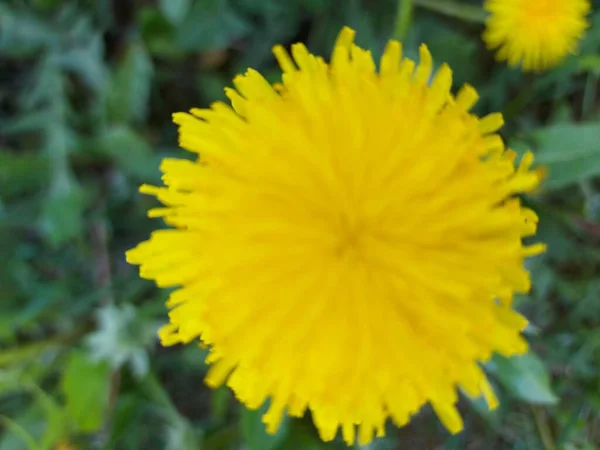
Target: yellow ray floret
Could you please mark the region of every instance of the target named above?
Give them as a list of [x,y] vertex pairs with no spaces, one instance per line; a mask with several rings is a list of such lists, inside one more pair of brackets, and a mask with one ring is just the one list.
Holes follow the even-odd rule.
[[370,53],[353,44],[354,31],[342,29],[329,63],[309,53],[303,44],[292,45],[291,56],[279,45],[273,49],[283,73],[281,86],[273,87],[253,69],[234,79],[235,89],[226,90],[232,106],[221,103],[175,115],[182,147],[199,155],[196,161],[165,159],[162,165],[164,187],[143,186],[141,191],[155,196],[165,205],[149,213],[164,218],[174,229],[155,231],[150,239],[127,253],[128,262],[140,265],[141,276],[155,280],[158,286],[178,286],[168,301],[170,323],[159,332],[163,345],[200,341],[210,349],[207,383],[214,387],[226,382],[249,408],[257,408],[269,398],[271,407],[264,417],[268,432],[275,432],[284,414],[300,416],[309,408],[322,439],[331,441],[339,430],[349,445],[357,438],[362,445],[383,434],[388,417],[400,426],[428,402],[451,433],[460,431],[463,424],[456,408],[457,388],[474,397],[483,395],[492,408],[497,403],[480,364],[496,352],[509,356],[528,349],[520,333],[528,322],[510,307],[513,293],[529,291],[530,281],[523,258],[543,251],[543,244],[524,248],[521,237],[534,235],[537,222],[535,212],[521,206],[515,195],[535,188],[540,180],[528,152],[515,167],[515,153],[506,149],[496,132],[503,124],[499,113],[480,118],[468,112],[478,98],[470,85],[451,95],[451,69],[443,64],[432,78],[432,58],[425,45],[420,48],[420,65],[402,56],[401,43],[390,41],[377,68]]
[[489,13],[483,37],[490,49],[498,49],[496,56],[498,60],[507,61],[510,66],[522,65],[524,71],[540,71],[557,65],[570,53],[575,53],[579,42],[588,26],[586,17],[591,8],[590,0],[486,0],[484,6]]

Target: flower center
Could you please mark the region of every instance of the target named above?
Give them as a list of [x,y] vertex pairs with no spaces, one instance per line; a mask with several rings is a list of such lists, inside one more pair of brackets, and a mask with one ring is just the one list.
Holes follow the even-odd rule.
[[365,230],[364,224],[358,223],[351,224],[346,222],[341,228],[339,235],[340,237],[337,245],[335,248],[335,254],[340,258],[350,255],[356,258],[362,253],[362,240]]

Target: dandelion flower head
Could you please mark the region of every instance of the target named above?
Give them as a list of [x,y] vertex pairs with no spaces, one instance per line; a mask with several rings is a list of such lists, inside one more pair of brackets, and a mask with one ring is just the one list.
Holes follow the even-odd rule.
[[590,10],[590,0],[485,0],[485,8],[490,14],[486,22],[486,28],[483,37],[490,49],[498,49],[496,56],[498,60],[507,61],[510,66],[522,65],[524,71],[540,71],[557,65],[570,53],[575,53],[578,44],[588,26],[586,16]]
[[522,237],[535,234],[537,217],[514,196],[535,188],[540,178],[527,152],[515,168],[515,152],[506,149],[496,132],[502,125],[502,116],[496,113],[480,118],[468,112],[477,100],[477,93],[470,85],[451,95],[452,70],[443,64],[432,77],[432,57],[425,46],[420,47],[420,64],[403,57],[400,42],[389,42],[377,68],[370,53],[353,44],[354,31],[345,27],[339,35],[329,63],[309,53],[303,44],[292,45],[291,56],[279,45],[273,49],[283,73],[281,84],[271,85],[254,69],[236,77],[226,93],[231,102],[173,115],[180,128],[180,146],[199,155],[195,161],[166,158],[162,164],[164,187],[142,186],[141,191],[156,196],[165,206],[150,211],[151,218],[161,216],[173,228],[159,231],[127,254],[128,262],[141,265],[140,274],[162,287],[177,286],[168,301],[170,323],[159,332],[164,346],[198,340],[209,348],[207,383],[214,387],[226,382],[248,408],[257,408],[270,398],[270,407],[263,419],[269,432],[276,431],[284,414],[301,417],[308,408],[323,440],[331,440],[340,429],[345,441],[365,443],[382,434],[388,417],[400,427],[427,402],[453,434],[463,427],[456,405],[458,388],[473,397],[483,395],[492,407],[497,403],[480,365],[495,352],[508,355],[525,352],[527,345],[520,333],[528,322],[510,307],[513,293],[529,291],[530,281],[523,259],[544,250],[542,244],[523,247]]

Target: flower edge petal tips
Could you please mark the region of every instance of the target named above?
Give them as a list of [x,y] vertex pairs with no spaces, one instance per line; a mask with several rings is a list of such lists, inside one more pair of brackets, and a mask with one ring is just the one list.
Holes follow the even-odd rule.
[[377,68],[370,53],[354,44],[354,30],[342,28],[329,63],[309,53],[303,43],[291,46],[291,56],[279,45],[273,49],[283,73],[282,82],[273,86],[253,69],[233,80],[236,89],[225,89],[232,106],[222,103],[173,115],[180,132],[180,146],[199,155],[195,161],[167,158],[161,163],[165,187],[141,186],[141,192],[156,196],[165,207],[150,210],[149,217],[161,217],[173,228],[155,231],[148,240],[127,253],[128,262],[140,265],[140,275],[163,287],[177,287],[168,300],[170,322],[158,333],[164,346],[200,340],[209,350],[207,384],[213,387],[226,383],[246,406],[255,410],[270,398],[270,406],[263,419],[270,434],[276,431],[285,413],[299,418],[309,408],[322,440],[331,441],[339,431],[350,446],[357,439],[362,445],[383,434],[387,418],[401,427],[428,402],[449,431],[456,434],[464,426],[456,406],[458,389],[472,397],[483,396],[491,408],[498,403],[480,365],[495,352],[508,356],[525,352],[528,346],[521,333],[528,321],[511,308],[512,295],[530,290],[530,277],[523,264],[525,258],[544,251],[544,244],[522,245],[522,238],[536,234],[537,215],[520,203],[516,195],[536,189],[542,174],[532,168],[533,154],[525,153],[515,167],[516,153],[506,148],[496,131],[504,124],[500,113],[479,117],[469,112],[479,95],[468,85],[451,95],[452,71],[444,63],[434,75],[432,57],[426,46],[420,46],[420,64],[402,56],[401,43],[390,40]]
[[589,25],[586,17],[592,9],[589,0],[513,0],[485,0],[484,7],[489,14],[486,20],[486,28],[482,37],[490,50],[496,50],[496,60],[505,61],[512,67],[521,66],[524,71],[532,71],[539,72],[557,66],[570,54],[575,54],[579,43]]

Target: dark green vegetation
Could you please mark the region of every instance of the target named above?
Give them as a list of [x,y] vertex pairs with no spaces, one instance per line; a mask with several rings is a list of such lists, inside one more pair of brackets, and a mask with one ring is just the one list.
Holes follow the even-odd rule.
[[[378,54],[395,27],[395,0],[0,0],[0,450],[39,449],[191,449],[306,450],[345,448],[340,442],[320,443],[309,419],[285,421],[277,436],[266,436],[259,412],[246,411],[225,388],[212,392],[203,385],[203,351],[193,345],[165,349],[157,345],[155,329],[167,319],[163,302],[168,293],[145,281],[124,260],[124,251],[143,239],[160,223],[146,218],[145,211],[155,202],[137,193],[138,184],[159,181],[158,163],[164,155],[188,156],[177,148],[177,134],[169,114],[224,98],[222,89],[234,75],[252,66],[274,81],[279,77],[269,48],[278,42],[306,41],[312,51],[328,56],[334,37],[344,23],[358,30],[358,42]],[[486,366],[503,405],[496,412],[486,412],[479,401],[461,400],[467,429],[451,438],[427,408],[404,429],[389,428],[388,437],[370,444],[369,449],[477,449],[588,450],[600,448],[600,112],[600,14],[596,14],[579,56],[570,57],[561,67],[541,75],[526,75],[496,64],[481,42],[480,1],[453,3],[444,0],[415,2],[442,7],[451,17],[416,6],[405,43],[406,53],[415,58],[419,42],[427,42],[437,62],[448,61],[454,70],[456,86],[468,80],[482,93],[478,113],[502,110],[507,120],[503,135],[519,152],[530,146],[550,173],[541,191],[525,199],[541,216],[539,238],[550,246],[548,253],[529,262],[535,286],[530,296],[518,299],[518,306],[532,322],[526,333],[534,351],[526,356],[509,360],[496,358]]]

